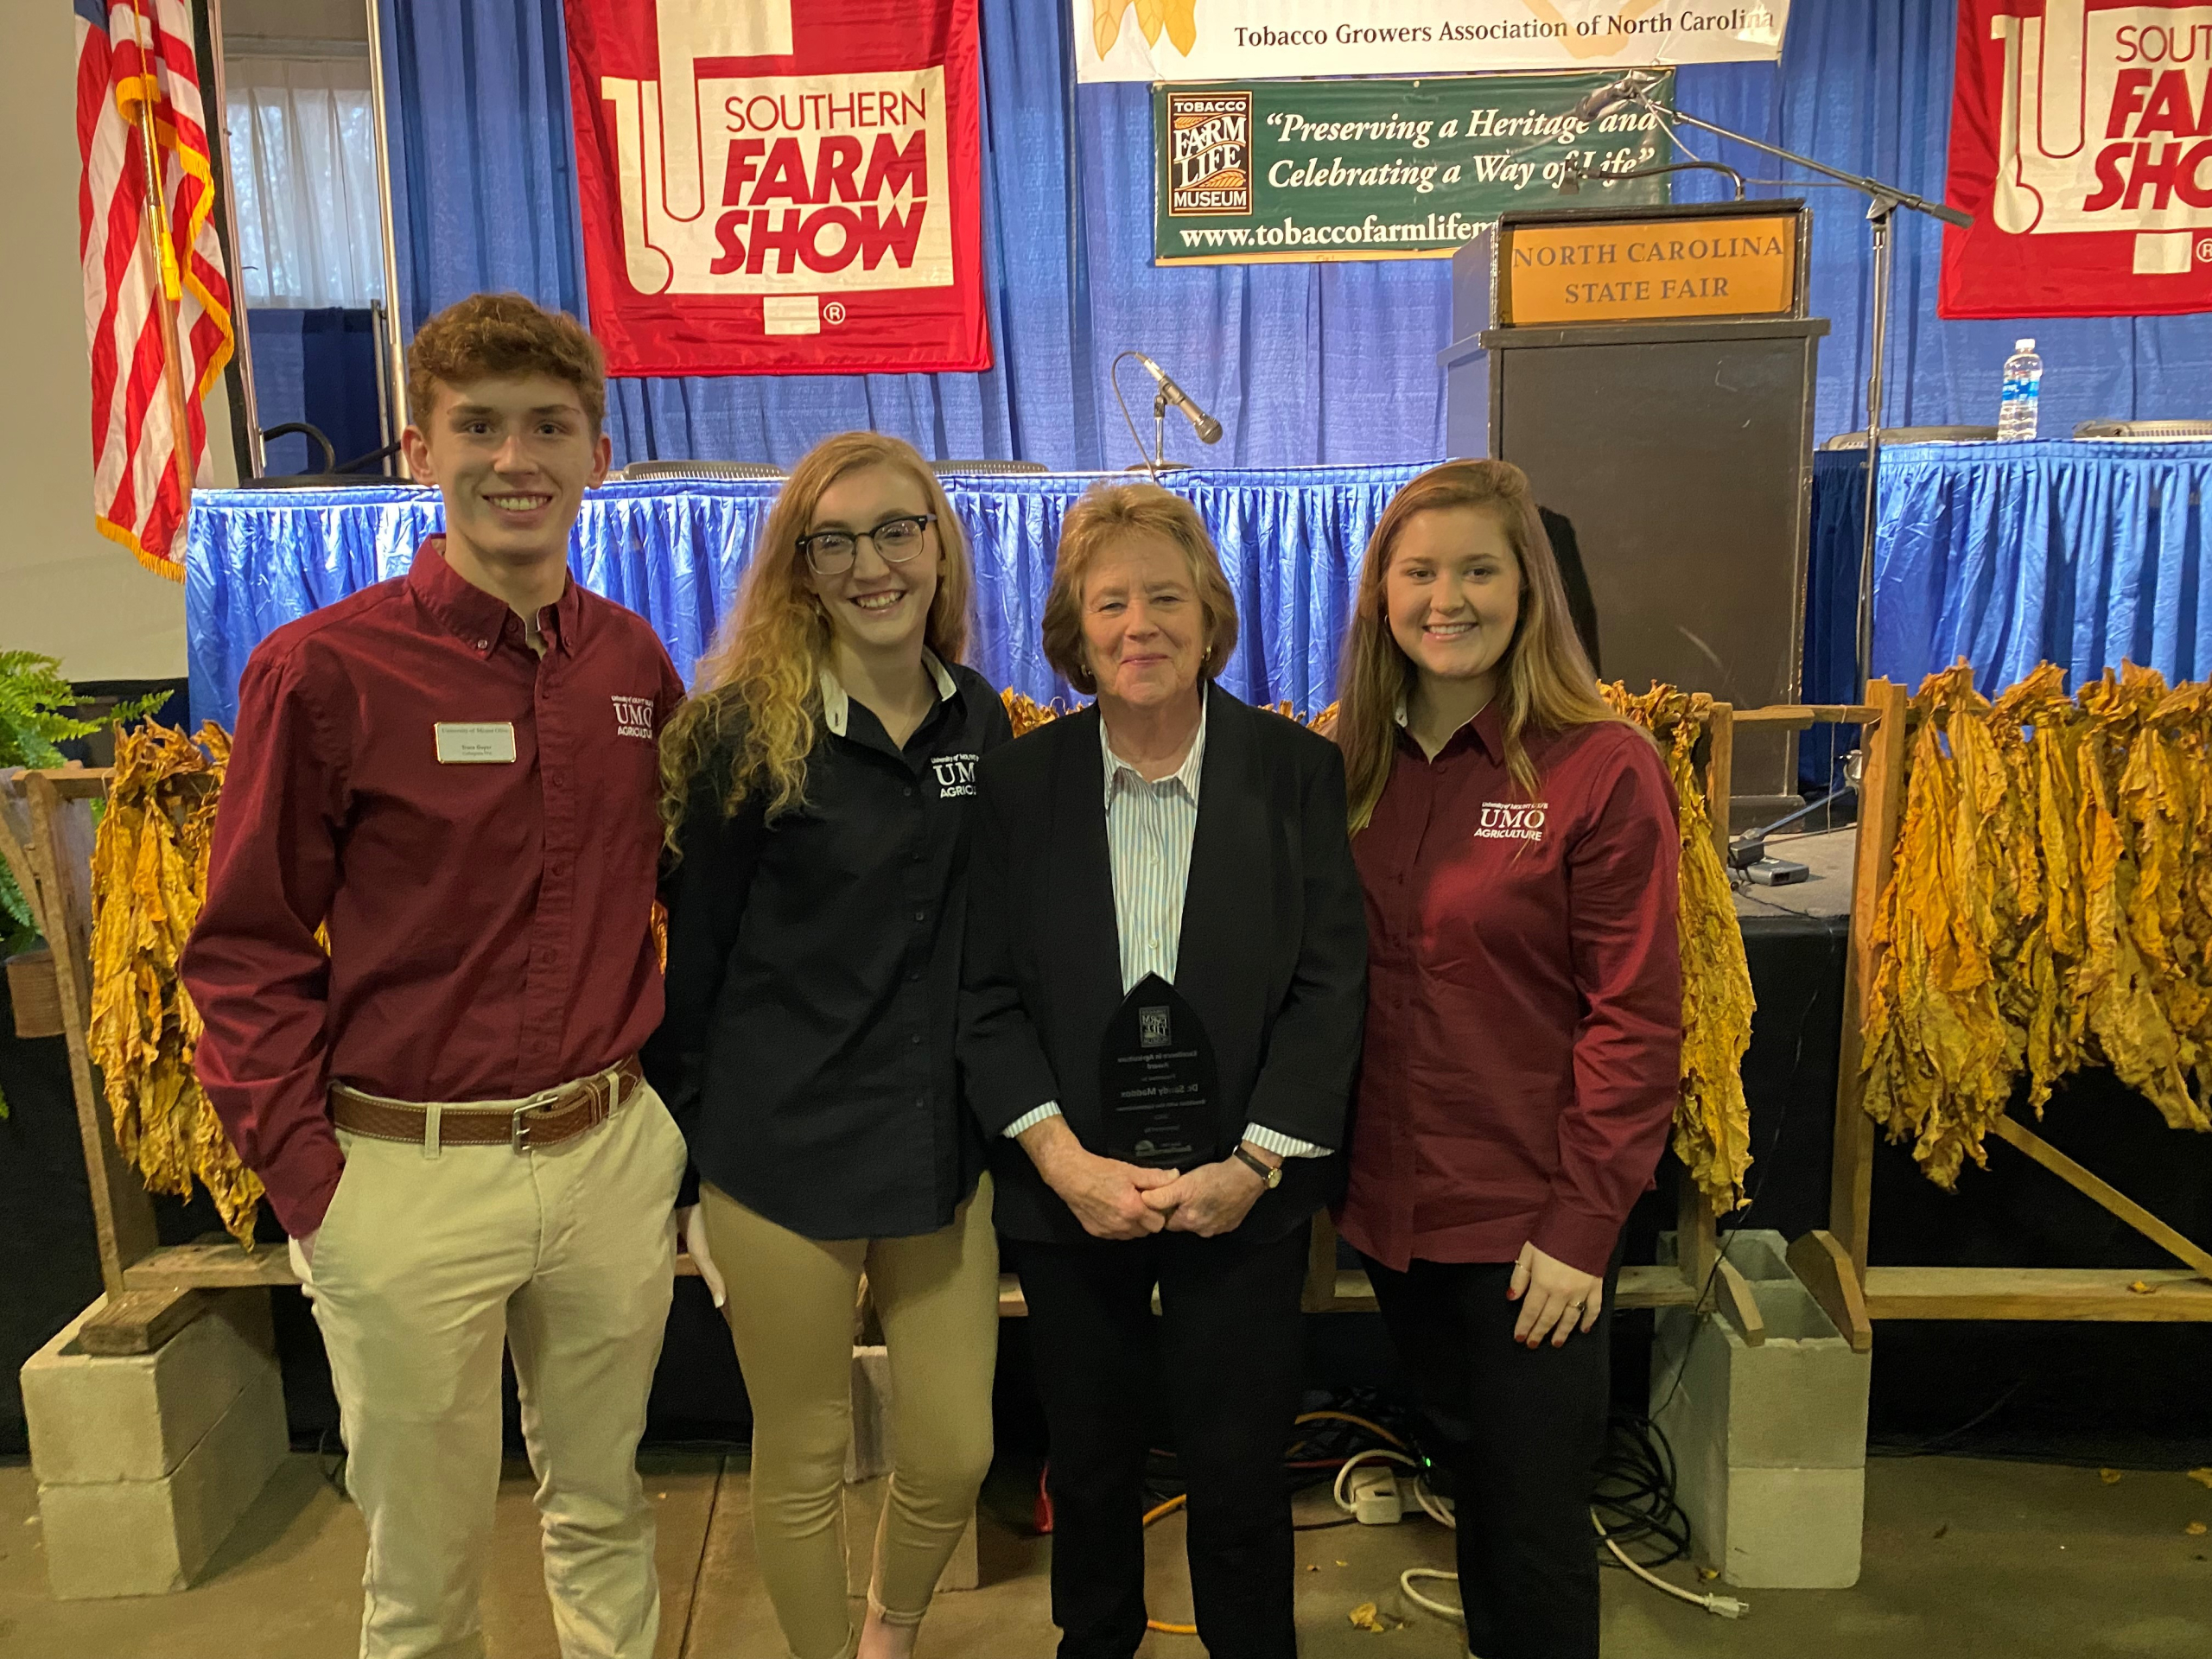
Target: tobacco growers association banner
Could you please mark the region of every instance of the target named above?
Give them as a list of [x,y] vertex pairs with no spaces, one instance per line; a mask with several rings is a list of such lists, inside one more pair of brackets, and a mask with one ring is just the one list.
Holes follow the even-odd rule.
[[2206,0],[1961,0],[1948,194],[1950,203],[1975,215],[1972,229],[1947,228],[1938,314],[1955,318],[2168,315],[2212,309],[2212,4]]
[[565,0],[570,79],[591,322],[615,375],[984,370],[992,361],[982,302],[976,0]]
[[1077,77],[1083,81],[1165,80],[1440,73],[1765,60],[1779,58],[1789,0],[1736,4],[1721,0],[1072,0]]
[[[1587,122],[1572,113],[1577,103],[1614,77],[1596,73],[1160,86],[1154,90],[1156,264],[1306,262],[1446,257],[1512,207],[1664,204],[1669,198],[1665,177],[1580,185],[1577,194],[1559,194],[1573,162],[1592,174],[1663,163],[1671,158],[1669,137],[1653,116],[1626,108]],[[1673,108],[1674,75],[1666,71],[1650,95],[1662,108]]]

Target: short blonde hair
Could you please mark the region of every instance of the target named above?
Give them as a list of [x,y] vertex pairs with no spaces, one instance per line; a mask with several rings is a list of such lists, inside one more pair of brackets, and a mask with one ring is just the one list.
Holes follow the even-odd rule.
[[1042,647],[1052,666],[1080,691],[1095,696],[1096,681],[1084,658],[1082,620],[1084,585],[1090,569],[1105,548],[1128,534],[1150,534],[1169,541],[1183,552],[1199,601],[1207,649],[1200,671],[1207,680],[1217,677],[1235,649],[1240,632],[1235,599],[1202,518],[1189,501],[1154,484],[1094,485],[1069,512],[1064,523],[1042,623]]

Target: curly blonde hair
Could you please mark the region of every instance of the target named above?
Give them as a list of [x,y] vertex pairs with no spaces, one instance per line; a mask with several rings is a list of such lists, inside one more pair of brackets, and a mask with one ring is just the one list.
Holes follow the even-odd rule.
[[733,814],[747,798],[762,796],[771,818],[801,803],[821,709],[819,677],[830,648],[830,626],[810,586],[798,539],[809,532],[821,496],[836,480],[858,468],[881,465],[915,481],[934,520],[938,552],[937,591],[925,625],[925,645],[944,663],[960,661],[966,650],[973,572],[964,534],[938,480],[916,449],[896,437],[856,430],[823,440],[797,463],[772,505],[739,599],[711,650],[698,663],[695,692],[667,722],[661,738],[662,817],[672,849],[700,772],[726,753],[729,770],[721,781],[722,810]]
[[1492,513],[1502,526],[1520,570],[1519,616],[1499,669],[1497,698],[1503,718],[1505,756],[1511,777],[1530,799],[1539,781],[1522,739],[1529,728],[1557,732],[1577,726],[1621,721],[1598,694],[1595,674],[1573,625],[1559,569],[1526,474],[1507,461],[1478,460],[1448,462],[1426,471],[1407,484],[1389,502],[1366,548],[1338,673],[1340,702],[1332,733],[1344,754],[1351,832],[1365,828],[1388,781],[1395,750],[1396,714],[1415,688],[1417,671],[1390,632],[1385,582],[1397,538],[1408,519],[1425,511],[1473,507]]

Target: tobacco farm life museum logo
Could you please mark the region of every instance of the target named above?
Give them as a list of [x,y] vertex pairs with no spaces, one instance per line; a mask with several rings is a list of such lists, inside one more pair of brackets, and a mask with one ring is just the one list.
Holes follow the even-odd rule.
[[2002,113],[1999,124],[1996,188],[1991,204],[1994,223],[2005,232],[2037,236],[2132,231],[2133,275],[2180,275],[2212,264],[2212,4],[2089,10],[2085,0],[2045,0],[2038,15],[1997,15],[1990,20],[1991,37],[2003,42]]
[[835,291],[950,286],[955,282],[950,208],[944,67],[860,73],[734,76],[702,71],[702,62],[792,55],[792,0],[655,0],[658,79],[601,78],[598,93],[612,107],[618,164],[621,249],[626,280],[641,295],[762,296],[766,334],[813,334],[845,320]]
[[1249,213],[1252,210],[1252,94],[1248,91],[1197,94],[1170,93],[1167,97],[1167,116],[1171,132],[1168,215],[1172,217]]

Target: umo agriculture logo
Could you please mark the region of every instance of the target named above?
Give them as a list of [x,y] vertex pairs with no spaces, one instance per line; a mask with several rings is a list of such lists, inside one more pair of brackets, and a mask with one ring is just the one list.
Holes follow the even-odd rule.
[[843,318],[843,306],[820,304],[824,291],[949,286],[954,283],[944,66],[880,69],[862,73],[739,76],[702,72],[702,62],[792,55],[791,0],[657,0],[658,79],[601,77],[598,94],[613,107],[625,275],[639,294],[762,295],[766,333],[813,333]]
[[1510,803],[1491,802],[1483,804],[1474,838],[1541,842],[1548,813],[1547,803]]
[[2085,0],[2044,0],[2038,15],[1996,15],[1989,26],[2005,51],[1993,219],[2006,233],[2033,235],[2132,232],[2132,275],[2180,275],[2212,262],[2212,4],[2089,10]]
[[1243,92],[1167,95],[1167,111],[1171,134],[1168,213],[1172,217],[1249,213],[1252,210],[1252,93]]

